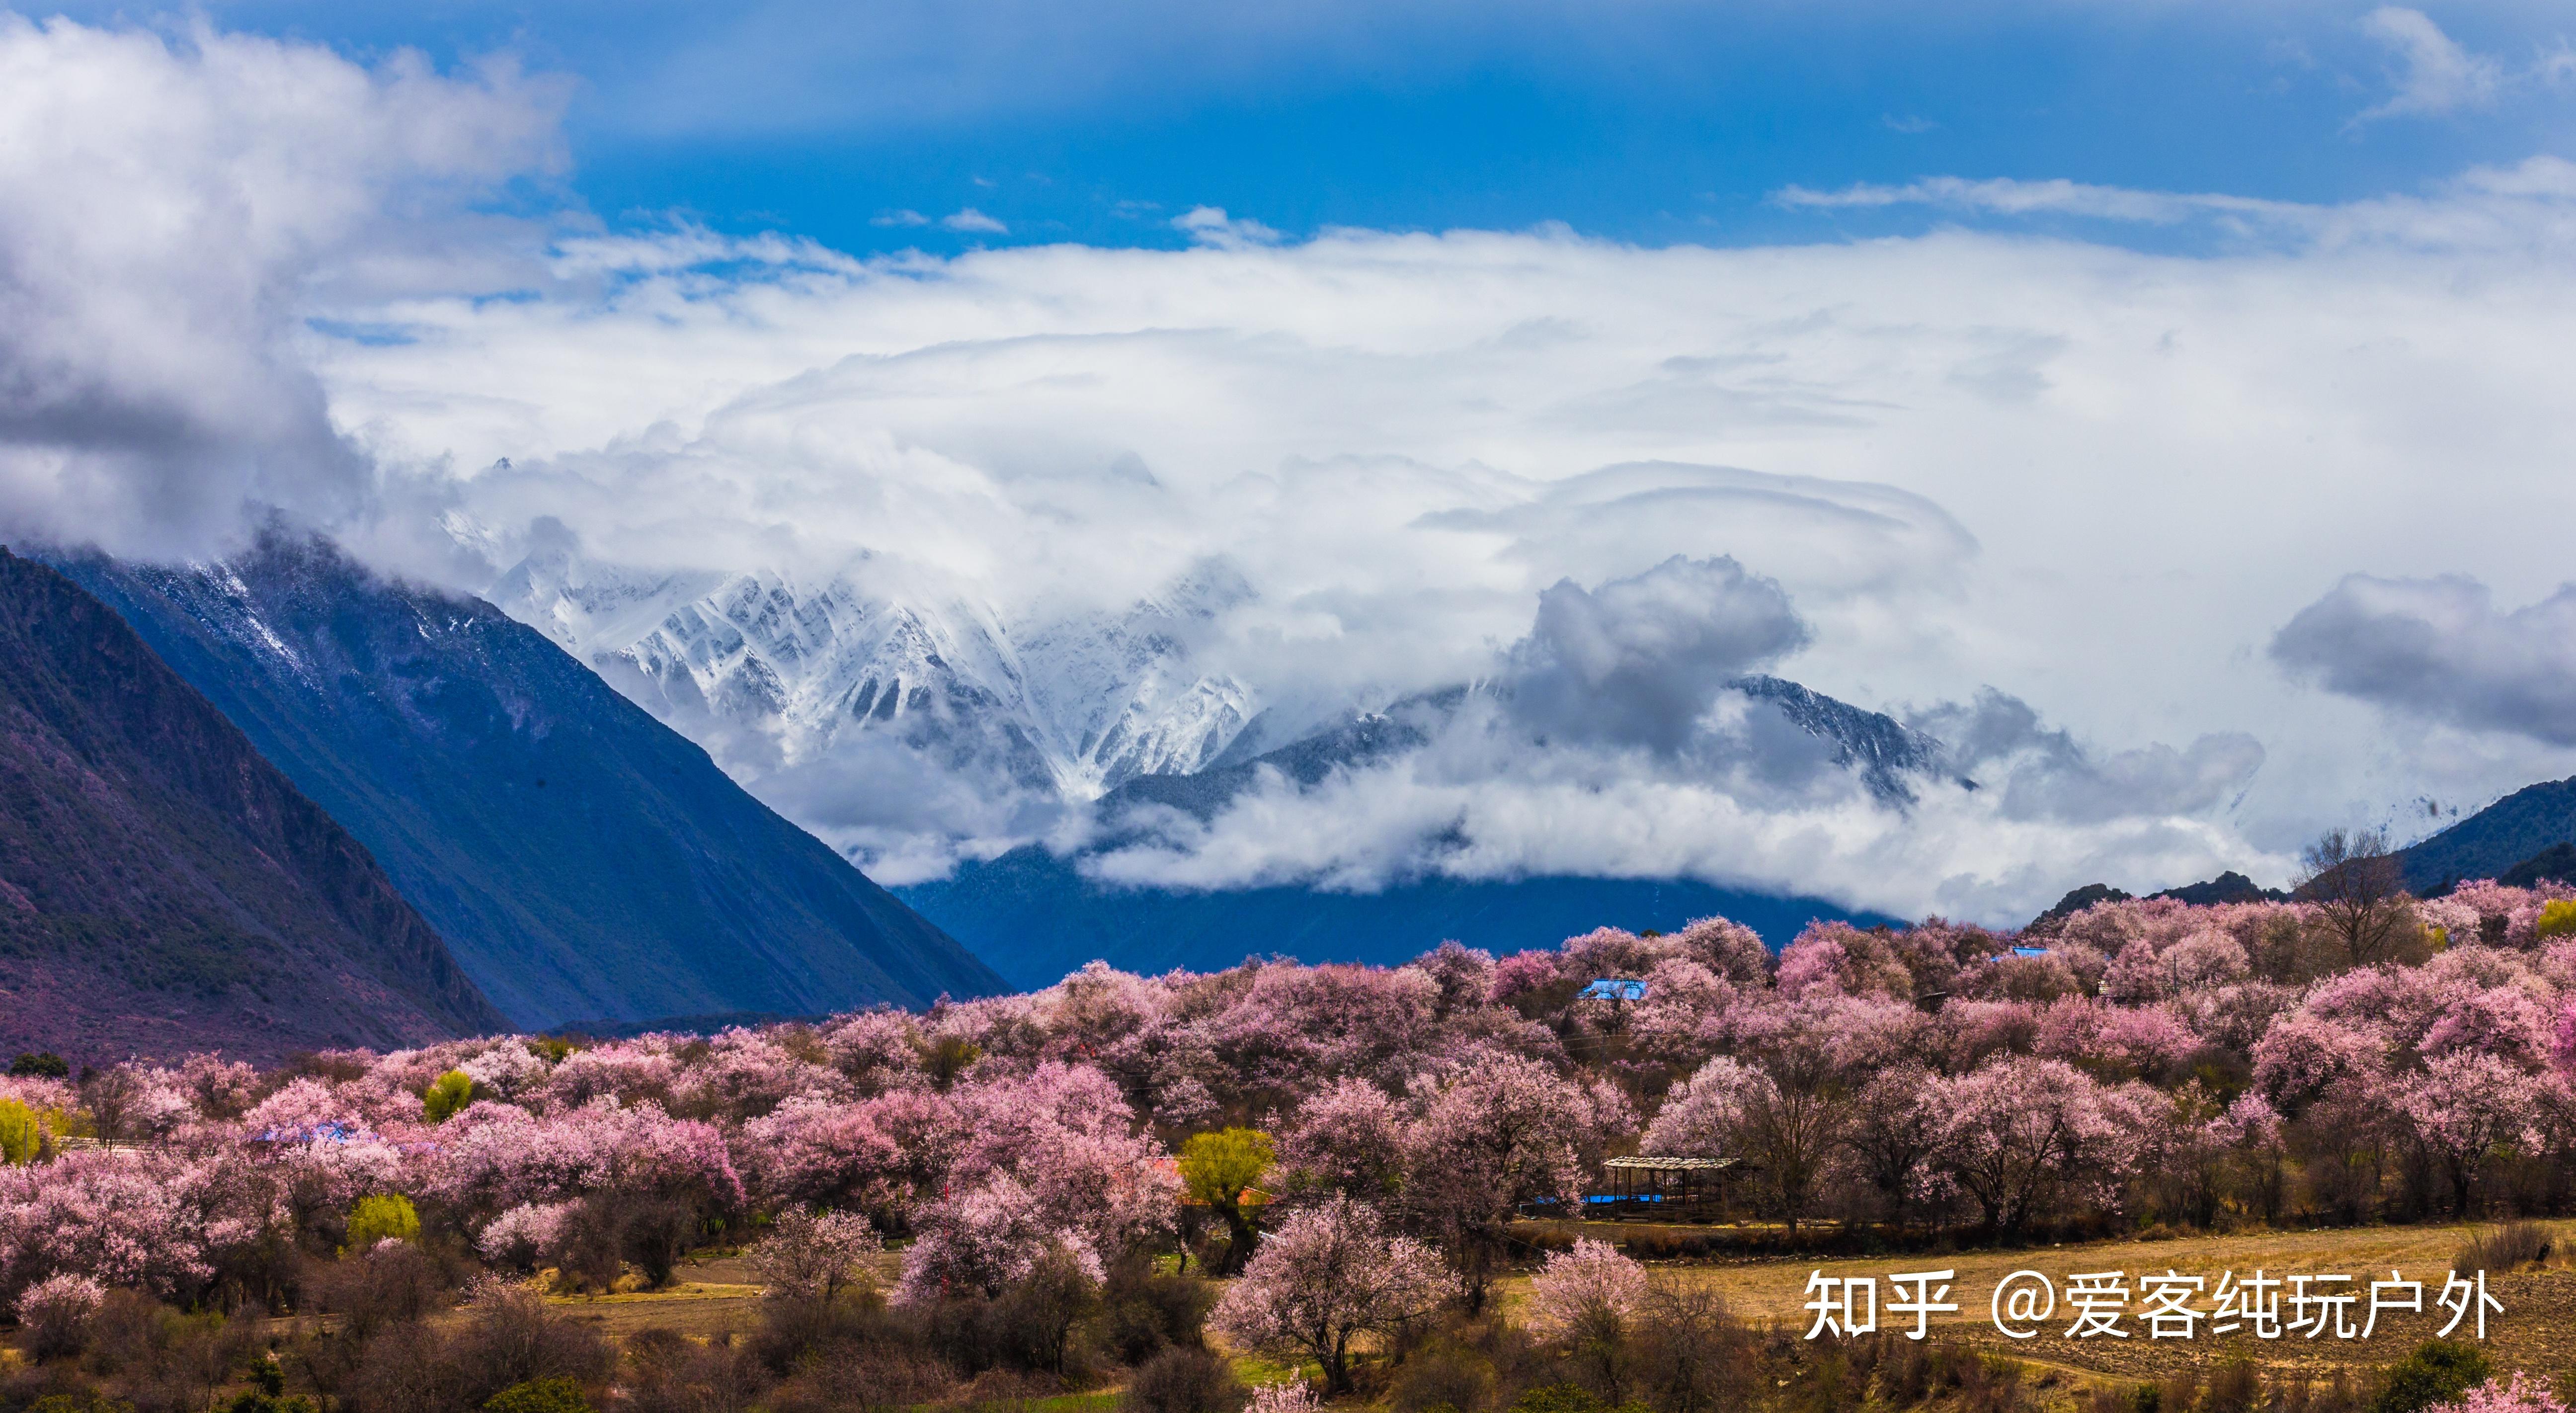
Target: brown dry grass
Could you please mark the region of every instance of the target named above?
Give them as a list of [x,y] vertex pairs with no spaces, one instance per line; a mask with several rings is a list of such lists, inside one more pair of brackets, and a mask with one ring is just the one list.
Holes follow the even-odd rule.
[[[2132,1313],[2129,1340],[2062,1338],[2070,1313],[2062,1297],[2055,1321],[2037,1339],[2008,1341],[1995,1331],[1987,1316],[1987,1299],[2000,1277],[2025,1267],[2049,1275],[2062,1290],[2073,1272],[2117,1270],[2136,1276],[2170,1270],[2214,1279],[2220,1271],[2352,1275],[2360,1285],[2396,1269],[2427,1284],[2427,1305],[2476,1227],[2424,1226],[2246,1233],[2149,1241],[2116,1241],[2020,1250],[1856,1258],[1657,1263],[1670,1277],[1716,1288],[1743,1318],[1804,1332],[1808,1274],[1880,1277],[1883,1302],[1890,1273],[1945,1268],[1957,1271],[1950,1296],[1963,1310],[1933,1319],[1935,1330],[2029,1364],[2095,1378],[2153,1379],[2246,1356],[2276,1375],[2298,1372],[2323,1380],[2338,1367],[2361,1370],[2400,1358],[2435,1332],[2446,1315],[2392,1316],[2369,1341],[2293,1338],[2262,1342],[2246,1335],[2188,1340],[2148,1340]],[[759,1325],[761,1286],[746,1260],[729,1256],[686,1262],[666,1290],[555,1298],[558,1307],[617,1339],[657,1326],[702,1339],[749,1333]],[[2487,1348],[2499,1367],[2558,1377],[2576,1375],[2576,1270],[2553,1267],[2492,1274],[2488,1287],[2505,1309],[2490,1320]],[[1508,1306],[1525,1297],[1527,1276],[1504,1280],[1500,1293]],[[1574,1230],[1614,1237],[1640,1228],[1599,1224]],[[890,1286],[900,1258],[882,1257],[879,1278]],[[2576,1223],[2561,1223],[2562,1248]],[[1899,1323],[1882,1313],[1883,1328]]]
[[[2040,1365],[2128,1379],[2155,1378],[2245,1357],[2282,1374],[2297,1370],[2324,1379],[2338,1366],[2361,1369],[2400,1359],[2449,1320],[2447,1312],[2433,1312],[2433,1296],[2476,1227],[2424,1226],[2249,1233],[1944,1255],[1666,1264],[1659,1269],[1721,1291],[1739,1316],[1803,1332],[1811,1318],[1803,1308],[1808,1275],[1879,1277],[1882,1303],[1890,1296],[1885,1277],[1896,1272],[1955,1269],[1950,1299],[1963,1307],[1957,1315],[1934,1316],[1933,1327],[1995,1352]],[[2213,1279],[2224,1270],[2243,1276],[2258,1266],[2270,1274],[2345,1274],[2361,1287],[2395,1269],[2426,1285],[2427,1316],[2386,1316],[2370,1341],[2290,1338],[2267,1341],[2245,1335],[2150,1341],[2137,1324],[2132,1300],[2128,1340],[2062,1338],[2072,1315],[2063,1295],[2069,1273],[2120,1270],[2133,1288],[2138,1275],[2171,1271]],[[2487,1289],[2505,1308],[2489,1320],[2486,1348],[2499,1367],[2558,1377],[2576,1372],[2576,1271],[2550,1267],[2490,1275]],[[2026,1267],[2049,1276],[2061,1291],[2056,1318],[2038,1338],[2011,1341],[1998,1334],[1988,1316],[1988,1298],[2001,1277]],[[1527,1280],[1507,1282],[1506,1299],[1519,1299]],[[1882,1312],[1882,1329],[1896,1323]]]

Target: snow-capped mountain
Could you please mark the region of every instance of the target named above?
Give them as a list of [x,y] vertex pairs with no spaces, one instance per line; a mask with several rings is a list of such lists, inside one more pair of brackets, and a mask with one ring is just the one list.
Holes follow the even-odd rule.
[[[1253,685],[1207,664],[1223,659],[1230,612],[1259,606],[1255,589],[1227,564],[1213,560],[1121,609],[1022,621],[912,567],[866,558],[824,578],[774,570],[653,572],[600,562],[565,546],[541,546],[497,577],[488,596],[509,615],[540,630],[666,724],[699,741],[736,780],[864,866],[901,885],[946,873],[957,861],[1044,839],[1090,838],[1095,849],[1153,823],[1155,805],[1206,821],[1276,776],[1305,791],[1338,774],[1378,769],[1462,730],[1531,733],[1493,757],[1546,749],[1545,732],[1514,720],[1511,675],[1377,700],[1266,701]],[[1720,776],[1759,756],[1770,780],[1806,770],[1842,771],[1887,808],[1910,808],[1916,780],[1942,774],[1942,745],[1893,721],[1776,677],[1750,674],[1728,682],[1734,717],[1654,769]]]
[[756,776],[824,761],[836,752],[892,742],[960,782],[1080,801],[1093,799],[1140,775],[1190,774],[1216,759],[1260,709],[1251,690],[1232,677],[1193,670],[1190,651],[1225,609],[1252,597],[1239,575],[1213,563],[1119,613],[1014,623],[967,597],[936,592],[869,592],[853,576],[813,581],[774,571],[657,573],[631,570],[552,548],[530,555],[503,574],[490,591],[497,606],[544,632],[651,711],[708,743],[731,769]]

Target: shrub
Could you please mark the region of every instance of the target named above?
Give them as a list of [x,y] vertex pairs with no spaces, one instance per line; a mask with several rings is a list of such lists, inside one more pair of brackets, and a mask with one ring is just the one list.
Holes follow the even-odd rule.
[[69,1274],[58,1274],[32,1284],[15,1303],[19,1319],[28,1336],[28,1352],[38,1360],[76,1355],[87,1349],[92,1322],[105,1296],[105,1289],[93,1279]]
[[203,1413],[248,1353],[248,1332],[216,1314],[185,1315],[131,1289],[109,1289],[92,1317],[87,1364],[92,1371],[117,1377],[125,1397],[139,1413]]
[[1250,1389],[1234,1374],[1229,1362],[1202,1349],[1178,1347],[1165,1350],[1136,1371],[1126,1392],[1126,1406],[1140,1413],[1240,1413],[1250,1396]]
[[981,1322],[990,1346],[1020,1369],[1062,1375],[1068,1372],[1072,1330],[1096,1305],[1099,1289],[1092,1266],[1064,1242],[1051,1245],[1022,1279],[1008,1287],[984,1309]]
[[424,1119],[431,1124],[440,1124],[465,1108],[473,1101],[473,1079],[461,1070],[451,1069],[438,1076],[424,1093]]
[[485,1413],[593,1413],[592,1407],[577,1381],[566,1376],[554,1376],[513,1384],[490,1397],[483,1405]]
[[38,1398],[29,1406],[28,1413],[134,1413],[131,1405],[112,1400],[95,1388],[84,1388],[73,1392],[53,1392]]
[[1569,1252],[1549,1254],[1542,1269],[1532,1277],[1528,1313],[1530,1327],[1540,1338],[1576,1343],[1592,1342],[1615,1343],[1620,1339],[1646,1293],[1648,1283],[1644,1267],[1601,1241],[1578,1240]]
[[2492,1370],[2485,1354],[2471,1345],[2438,1339],[2426,1342],[2402,1361],[2388,1367],[2380,1374],[2377,1390],[2370,1403],[2371,1413],[2413,1413],[2458,1399],[2466,1391],[2486,1381]]
[[419,1320],[440,1303],[446,1287],[432,1258],[417,1243],[399,1242],[391,1246],[354,1249],[335,1261],[317,1261],[306,1269],[303,1285],[319,1309],[339,1315],[346,1334],[362,1342],[384,1328]]
[[1614,1406],[1580,1386],[1568,1384],[1552,1384],[1533,1388],[1522,1394],[1511,1406],[1511,1413],[1647,1413],[1646,1404],[1635,1402]]
[[417,1242],[422,1228],[414,1204],[402,1194],[378,1194],[362,1198],[353,1209],[347,1221],[348,1249],[364,1252],[387,1240]]
[[[1755,1352],[1750,1334],[1730,1316],[1721,1296],[1706,1287],[1658,1283],[1652,1286],[1636,1314],[1629,1379],[1661,1413],[1709,1413],[1713,1410],[1742,1408],[1749,1403],[1756,1376]],[[1911,1340],[1901,1342],[1905,1354],[1920,1359],[1923,1347]],[[1919,1374],[1928,1388],[1930,1365],[1924,1360]]]
[[317,1386],[333,1397],[336,1407],[346,1413],[446,1413],[471,1406],[460,1369],[443,1357],[440,1337],[423,1324],[406,1323],[382,1329],[369,1339],[336,1338],[313,1343],[307,1365]]
[[751,1252],[751,1262],[772,1297],[829,1301],[850,1285],[864,1281],[869,1273],[866,1261],[882,1249],[884,1243],[863,1215],[836,1212],[817,1214],[796,1208],[779,1216],[771,1235]]
[[2523,1265],[2545,1262],[2555,1246],[2554,1235],[2549,1227],[2539,1222],[2519,1219],[2473,1238],[2454,1256],[2453,1269],[2462,1272],[2481,1271],[2491,1273],[2508,1271]]
[[2261,1403],[2262,1382],[2258,1371],[2250,1359],[2236,1358],[2222,1364],[2212,1372],[2202,1403],[2203,1413],[2250,1413]]
[[1390,1404],[1399,1413],[1428,1413],[1445,1407],[1455,1413],[1475,1413],[1491,1404],[1495,1381],[1490,1364],[1469,1350],[1444,1347],[1405,1362],[1391,1390]]
[[1259,1386],[1254,1389],[1246,1413],[1315,1413],[1323,1406],[1310,1385],[1294,1379]]
[[2109,1385],[2093,1387],[2087,1396],[2083,1405],[2088,1413],[2131,1413],[2138,1405],[2139,1390]]
[[1203,1344],[1205,1320],[1217,1294],[1214,1286],[1200,1279],[1160,1273],[1149,1258],[1132,1256],[1111,1267],[1101,1293],[1098,1338],[1107,1351],[1127,1366],[1139,1365],[1171,1347],[1197,1348]]
[[265,1390],[254,1389],[245,1391],[218,1405],[220,1413],[319,1413],[312,1399],[299,1395],[282,1396]]
[[[540,1294],[523,1286],[486,1284],[467,1306],[468,1319],[452,1341],[452,1356],[488,1399],[513,1386],[559,1379],[575,1381],[605,1377],[612,1363],[611,1351],[598,1333],[551,1309]],[[504,1413],[552,1413],[548,1409],[502,1409]]]
[[623,1406],[633,1413],[743,1413],[762,1392],[759,1366],[747,1351],[723,1336],[704,1347],[673,1330],[654,1326],[638,1332],[626,1342],[630,1372]]
[[66,1078],[71,1074],[71,1066],[62,1056],[49,1052],[20,1052],[11,1062],[7,1071],[10,1077]]
[[688,1204],[672,1199],[653,1199],[625,1204],[620,1249],[655,1289],[668,1285],[679,1260],[695,1242],[701,1228],[697,1214]]

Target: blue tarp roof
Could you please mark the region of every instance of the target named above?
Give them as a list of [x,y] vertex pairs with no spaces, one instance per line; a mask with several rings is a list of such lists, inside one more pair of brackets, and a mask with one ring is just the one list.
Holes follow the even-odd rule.
[[1646,981],[1630,978],[1600,978],[1586,985],[1578,995],[1583,998],[1622,1000],[1643,1000],[1647,994]]

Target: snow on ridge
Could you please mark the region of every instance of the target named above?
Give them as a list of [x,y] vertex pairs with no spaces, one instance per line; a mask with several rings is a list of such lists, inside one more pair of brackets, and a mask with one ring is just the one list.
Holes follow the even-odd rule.
[[769,744],[768,765],[810,763],[873,739],[892,738],[946,772],[1077,802],[1096,798],[1136,775],[1194,771],[1215,760],[1261,709],[1252,690],[1234,678],[1195,671],[1192,652],[1225,610],[1252,597],[1250,588],[1225,565],[1208,565],[1123,612],[1016,625],[971,597],[929,589],[870,594],[851,574],[815,581],[771,570],[656,572],[593,561],[561,548],[530,555],[501,575],[487,597],[597,669],[627,695],[688,735],[751,733]]

